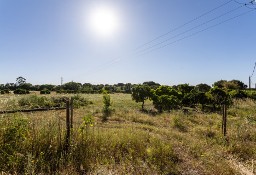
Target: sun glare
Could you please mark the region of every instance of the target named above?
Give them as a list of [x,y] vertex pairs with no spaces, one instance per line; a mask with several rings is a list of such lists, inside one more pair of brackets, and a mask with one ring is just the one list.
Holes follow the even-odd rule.
[[105,38],[113,37],[118,30],[120,26],[119,27],[120,24],[119,17],[115,9],[108,6],[97,6],[93,8],[92,8],[88,15],[88,20],[90,29],[92,33],[98,37]]

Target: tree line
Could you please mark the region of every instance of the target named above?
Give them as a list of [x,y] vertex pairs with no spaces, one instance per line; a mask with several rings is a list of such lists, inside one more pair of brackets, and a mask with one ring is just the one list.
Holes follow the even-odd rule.
[[16,82],[12,83],[0,84],[0,93],[3,94],[7,94],[11,92],[12,91],[16,94],[27,94],[31,92],[29,91],[40,91],[42,95],[43,94],[49,94],[53,91],[57,92],[58,93],[102,93],[104,89],[110,93],[131,93],[132,86],[134,86],[133,84],[129,83],[118,83],[113,85],[105,84],[96,84],[96,85],[89,83],[84,83],[84,84],[77,82],[73,82],[73,81],[65,83],[66,84],[60,85],[45,84],[39,85],[33,85],[30,83],[28,83],[24,77],[20,76],[20,77],[16,78]]
[[221,80],[216,82],[211,86],[204,84],[199,84],[195,86],[192,86],[188,84],[182,84],[170,86],[161,85],[152,81],[145,82],[141,84],[122,83],[118,83],[113,85],[105,84],[99,84],[95,85],[88,83],[83,84],[78,82],[68,82],[62,85],[42,84],[44,85],[33,85],[27,81],[24,77],[20,76],[21,77],[16,78],[16,82],[12,83],[0,84],[0,94],[6,94],[11,92],[11,91],[15,94],[27,94],[31,91],[40,91],[41,94],[49,94],[53,91],[60,93],[85,93],[90,94],[97,93],[101,93],[105,91],[109,93],[126,93],[131,94],[133,99],[137,102],[141,102],[142,108],[144,110],[144,104],[147,99],[152,101],[155,108],[160,112],[164,111],[168,111],[184,107],[201,107],[203,111],[210,106],[213,109],[218,109],[221,104],[230,104],[233,98],[249,98],[256,99],[256,95],[254,91],[248,90],[246,85],[242,82],[238,80],[233,80],[229,81],[225,80]]
[[192,86],[188,84],[183,84],[172,86],[167,86],[161,85],[157,87],[143,84],[135,85],[132,89],[132,99],[137,102],[140,102],[142,110],[144,110],[144,104],[146,100],[152,101],[155,108],[158,112],[169,111],[186,107],[193,108],[201,108],[202,111],[209,110],[214,111],[220,109],[222,104],[228,105],[232,104],[233,99],[243,99],[247,98],[256,99],[256,95],[255,91],[248,90],[246,85],[242,82],[238,80],[233,80],[229,81],[221,80],[216,82],[211,86],[204,84],[199,84],[195,86]]

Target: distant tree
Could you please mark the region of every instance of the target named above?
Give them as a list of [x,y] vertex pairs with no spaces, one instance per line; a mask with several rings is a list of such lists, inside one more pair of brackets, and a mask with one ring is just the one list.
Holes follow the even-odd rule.
[[244,91],[240,90],[233,90],[229,91],[229,93],[232,98],[239,99],[244,99],[248,97],[246,93]]
[[16,78],[16,85],[19,86],[20,86],[26,83],[26,79],[24,77],[20,76],[21,77]]
[[144,82],[143,85],[148,85],[151,89],[155,89],[159,87],[160,85],[160,84],[153,81],[146,81],[148,82]]
[[230,105],[231,103],[231,99],[229,94],[224,90],[220,88],[216,87],[214,88],[213,88],[207,93],[209,100],[211,100],[212,103],[214,107],[215,110],[217,105],[218,106],[219,106],[223,104]]
[[138,86],[134,86],[132,89],[132,99],[135,100],[138,104],[138,102],[142,102],[142,110],[144,110],[144,106],[145,100],[149,99],[151,96],[150,90],[151,90],[149,86],[145,85],[136,85]]
[[132,84],[130,83],[126,83],[124,87],[125,94],[126,93],[130,93],[128,94],[132,93]]
[[191,90],[194,89],[194,86],[190,86],[189,84],[180,84],[176,86],[177,90],[183,94],[184,95],[188,93],[190,93]]
[[40,85],[39,88],[40,91],[46,89],[52,91],[54,90],[56,86],[55,85],[47,84],[42,84],[44,85]]
[[19,89],[19,88],[15,90],[14,89],[14,94],[29,94],[30,92],[28,90],[24,89]]
[[85,83],[82,85],[82,89],[81,92],[84,93],[93,93],[93,85],[89,83]]
[[28,90],[33,90],[33,85],[30,83],[22,83],[24,84],[20,84],[18,87],[18,88],[27,90],[30,91]]
[[232,80],[228,82],[235,84],[237,88],[238,89],[242,90],[247,88],[247,84],[246,86],[242,81],[236,80]]
[[73,92],[77,92],[81,89],[82,85],[83,84],[75,82],[71,81],[73,82],[69,82],[62,85],[62,87],[64,90],[68,90],[72,92],[73,90]]
[[207,92],[211,89],[211,86],[210,86],[206,84],[201,84],[203,83],[196,85],[195,88],[197,90],[200,92],[206,93]]
[[3,90],[5,86],[3,85],[5,84],[0,84],[0,90]]
[[16,89],[16,87],[15,83],[6,83],[5,85],[5,89],[14,90]]
[[40,90],[40,94],[50,94],[51,92],[51,91],[47,89],[42,89],[44,90]]
[[169,86],[160,86],[156,89],[154,90],[151,90],[151,99],[152,97],[154,107],[160,112],[167,110],[169,111],[172,109],[178,108],[178,107],[180,104],[182,96],[177,90]]
[[216,82],[213,84],[213,87],[224,88],[226,83],[227,83],[227,80],[220,80]]
[[247,85],[246,85],[242,82],[238,80],[233,80],[229,81],[225,80],[221,80],[216,82],[213,84],[214,87],[223,88],[231,90],[242,90],[247,88]]

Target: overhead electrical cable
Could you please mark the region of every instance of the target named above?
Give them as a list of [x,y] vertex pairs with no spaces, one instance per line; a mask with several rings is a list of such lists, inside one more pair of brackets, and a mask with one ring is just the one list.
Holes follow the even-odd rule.
[[[239,9],[244,6],[248,8],[248,4],[252,2],[246,3],[240,3],[235,1],[237,0],[230,0],[220,5],[207,12],[206,12],[195,18],[173,29],[168,31],[168,32],[161,35],[160,35],[154,39],[147,42],[141,45],[129,53],[132,56],[141,56],[168,46],[191,37],[215,27],[232,20],[247,14],[251,12],[256,10],[256,8],[251,8],[250,6],[250,10],[222,21],[216,24],[210,26],[206,28],[185,36],[176,40],[172,42],[167,42],[179,36],[180,36],[190,32],[209,23],[233,12]],[[178,30],[205,16],[230,3],[230,2],[234,2],[238,4],[242,5],[209,20],[191,28],[185,31],[171,37],[152,46],[148,46],[147,48],[143,49],[142,48],[172,33],[173,32]],[[88,72],[87,76],[90,72],[90,74],[95,73],[104,69],[118,62],[123,59],[124,59],[124,56],[120,57],[118,57],[107,62],[94,68],[93,71],[88,71]]]
[[252,74],[250,77],[252,77],[254,74],[256,66],[256,61],[255,63]]
[[252,9],[248,11],[244,12],[240,14],[230,18],[226,20],[222,21],[218,23],[208,27],[204,29],[193,33],[182,38],[178,39],[174,41],[158,47],[157,48],[153,48],[142,53],[138,54],[139,55],[141,56],[154,51],[168,46],[183,40],[199,34],[200,33],[201,33],[210,29],[218,26],[222,24],[230,21],[237,18],[247,14],[251,12],[256,10],[256,8],[255,8],[253,9]]
[[190,24],[205,16],[206,16],[211,13],[225,6],[233,1],[234,0],[230,0],[226,2],[206,12],[200,15],[185,23],[173,29],[172,29],[165,33],[160,35],[149,41],[143,44],[142,44],[135,49],[136,50],[141,48],[151,43],[168,35],[173,32],[178,30],[188,25],[189,24]]
[[162,44],[167,42],[171,40],[187,33],[205,25],[218,19],[222,17],[232,13],[233,12],[234,12],[239,9],[243,7],[245,5],[242,5],[229,11],[222,14],[207,21],[200,24],[185,31],[177,34],[171,37],[160,42],[146,48],[140,51],[136,51],[139,52],[144,51],[155,47]]

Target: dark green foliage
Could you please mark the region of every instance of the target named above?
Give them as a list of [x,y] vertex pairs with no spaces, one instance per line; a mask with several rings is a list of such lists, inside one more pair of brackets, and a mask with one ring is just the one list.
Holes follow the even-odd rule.
[[233,80],[229,81],[225,80],[221,80],[216,82],[213,84],[213,87],[223,88],[227,89],[238,90],[242,90],[247,88],[247,85],[246,85],[242,82],[238,80]]
[[0,142],[0,169],[7,172],[11,169],[13,169],[12,165],[18,165],[20,166],[16,167],[18,173],[19,172],[23,171],[25,163],[26,163],[26,157],[22,156],[21,157],[22,153],[25,153],[20,145],[22,145],[26,140],[27,135],[28,137],[28,122],[27,120],[16,117],[14,117],[6,123],[6,129],[2,130],[1,132],[2,139]]
[[227,105],[231,105],[232,101],[232,100],[229,94],[222,89],[217,87],[213,88],[207,93],[207,96],[210,101],[210,102],[213,106],[213,110],[217,110],[215,109],[222,107],[220,106],[224,104]]
[[172,109],[176,109],[179,107],[181,98],[181,94],[179,93],[174,89],[168,86],[161,86],[154,90],[151,91],[152,95],[153,104],[156,109],[160,112],[165,111],[169,111]]
[[224,88],[226,83],[227,83],[227,80],[220,80],[216,82],[213,84],[213,87]]
[[77,92],[82,88],[82,84],[81,83],[73,82],[74,81],[66,83],[63,85],[62,84],[62,89],[69,91],[68,92],[68,93],[72,93]]
[[246,93],[244,91],[240,90],[233,90],[229,92],[230,96],[233,98],[240,99],[244,99],[248,97]]
[[105,91],[103,91],[103,105],[104,103],[103,110],[103,114],[102,121],[107,121],[110,116],[112,112],[111,103],[111,99],[109,94]]
[[[64,107],[66,106],[66,102],[68,99],[68,97],[50,97],[34,95],[32,95],[20,99],[17,101],[18,105],[19,108],[26,109],[46,108],[59,107]],[[74,99],[73,100],[73,107],[76,108],[77,108],[85,106],[92,103],[87,100],[87,99],[79,95],[76,95],[70,98]]]
[[146,82],[145,82],[142,84],[148,86],[152,89],[156,89],[161,85],[158,83],[153,82],[155,81],[148,81]]
[[2,89],[4,90],[0,90],[0,94],[9,94],[11,92],[7,89]]
[[195,86],[195,89],[200,92],[204,93],[208,92],[211,88],[212,87],[206,84],[199,84]]
[[54,91],[56,87],[55,85],[47,84],[42,84],[44,85],[40,85],[38,88],[38,90],[41,90],[39,91],[46,89],[48,89],[50,91]]
[[190,86],[189,84],[181,84],[176,86],[177,90],[183,94],[184,95],[190,93],[190,91],[194,89],[194,86]]
[[15,91],[14,89],[14,94],[29,94],[30,93],[29,90],[23,89],[16,89]]
[[75,96],[71,97],[73,100],[73,107],[76,108],[87,106],[88,104],[92,104],[93,103],[89,101],[85,98],[80,95],[73,95]]
[[145,100],[149,99],[151,97],[151,93],[150,89],[151,90],[149,86],[147,85],[136,85],[138,86],[134,86],[132,89],[132,99],[136,101],[138,104],[138,102],[142,102],[142,110],[144,110],[144,104]]
[[40,94],[50,94],[51,92],[51,91],[47,89],[44,89],[40,91]]
[[44,108],[47,108],[55,106],[54,102],[51,99],[44,96],[30,95],[32,96],[29,96],[22,98],[18,100],[18,105],[23,108],[26,109]]

